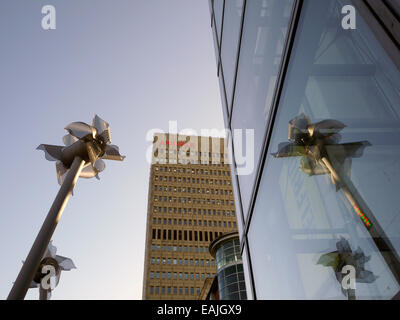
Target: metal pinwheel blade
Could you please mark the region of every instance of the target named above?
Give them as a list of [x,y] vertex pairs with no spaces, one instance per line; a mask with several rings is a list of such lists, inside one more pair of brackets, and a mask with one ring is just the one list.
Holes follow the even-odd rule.
[[92,121],[92,125],[82,122],[73,122],[64,128],[69,132],[63,138],[64,146],[47,145],[43,144],[36,148],[44,151],[46,159],[50,161],[56,161],[57,177],[59,184],[62,184],[65,176],[68,172],[71,164],[71,160],[76,156],[81,157],[86,163],[79,177],[86,178],[98,177],[98,173],[102,172],[106,166],[103,160],[110,160],[123,161],[125,157],[120,154],[118,146],[110,144],[111,140],[110,128],[109,124],[97,115],[95,115]]
[[93,137],[95,137],[96,133],[95,128],[83,122],[74,122],[72,123],[71,123],[67,126],[65,128],[72,136],[78,139],[88,139],[92,136]]

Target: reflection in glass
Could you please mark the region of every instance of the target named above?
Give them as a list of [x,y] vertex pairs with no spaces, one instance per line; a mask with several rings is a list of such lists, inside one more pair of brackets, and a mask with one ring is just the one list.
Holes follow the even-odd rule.
[[[254,169],[250,175],[239,175],[239,181],[244,213],[246,218],[254,182],[257,165],[261,152],[266,125],[273,96],[276,81],[281,61],[282,53],[288,29],[289,19],[293,4],[293,0],[273,0],[269,1],[255,0],[246,2],[245,16],[239,61],[231,125],[232,130],[237,129],[254,129]],[[240,154],[242,150],[235,146],[235,155]],[[237,166],[241,165],[238,158],[236,158]],[[246,150],[245,140],[242,149]]]
[[301,156],[301,170],[309,175],[330,174],[331,181],[336,187],[337,192],[340,188],[352,207],[363,222],[379,250],[386,252],[383,256],[394,275],[400,284],[400,260],[391,243],[370,209],[355,187],[350,178],[351,170],[351,158],[361,157],[366,146],[371,146],[368,141],[346,143],[344,144],[337,144],[342,139],[339,133],[345,126],[342,122],[331,119],[312,124],[309,118],[302,113],[301,115],[296,117],[289,122],[289,142],[284,142],[279,144],[277,153],[272,156],[279,158],[284,157]]
[[350,300],[355,300],[355,284],[353,288],[343,288],[343,281],[348,282],[344,277],[343,269],[347,266],[353,266],[355,271],[354,280],[360,283],[372,283],[377,277],[370,271],[364,269],[365,263],[369,261],[371,257],[364,254],[359,246],[356,251],[353,252],[347,240],[342,237],[336,244],[337,249],[338,250],[321,255],[317,263],[332,268],[335,273],[336,278],[342,287],[342,293]]
[[[331,0],[327,1],[309,0],[304,2],[286,76],[248,234],[256,293],[258,299],[391,299],[399,293],[400,212],[398,202],[400,182],[400,73],[361,16],[357,16],[357,29],[349,31],[341,28],[341,8],[349,1]],[[356,267],[356,290],[343,293],[337,272],[345,262]]]

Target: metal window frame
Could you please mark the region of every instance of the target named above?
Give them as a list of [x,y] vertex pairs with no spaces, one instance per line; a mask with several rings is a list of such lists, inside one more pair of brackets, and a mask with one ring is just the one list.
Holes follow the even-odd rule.
[[364,19],[371,29],[380,43],[400,71],[400,21],[398,17],[387,4],[384,0],[352,0],[358,12]]
[[[240,55],[241,44],[243,31],[243,27],[246,13],[247,0],[243,0],[243,9],[240,28],[239,34],[239,38],[237,51],[235,68],[234,77],[234,81],[232,91],[231,111],[229,114],[229,106],[227,106],[228,112],[227,114],[228,120],[227,126],[231,133],[231,139],[230,143],[232,152],[232,166],[234,170],[230,170],[235,173],[235,183],[238,195],[239,203],[238,205],[240,209],[240,215],[243,228],[243,236],[244,238],[246,233],[245,230],[245,221],[243,213],[242,197],[240,187],[238,176],[236,173],[237,171],[237,167],[235,159],[235,152],[231,124],[231,120],[233,108],[233,103],[235,95],[236,87],[236,82],[238,70]],[[243,251],[243,244],[241,244],[241,254]],[[226,95],[226,91],[224,87],[225,93],[225,97],[227,101]]]

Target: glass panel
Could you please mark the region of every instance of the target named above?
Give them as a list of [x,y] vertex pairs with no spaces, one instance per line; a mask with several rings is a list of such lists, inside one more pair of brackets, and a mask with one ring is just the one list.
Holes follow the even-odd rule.
[[[237,129],[254,129],[254,153],[251,149],[253,160],[253,170],[245,175],[238,175],[244,213],[246,217],[255,178],[256,166],[260,157],[267,120],[275,87],[276,80],[279,69],[284,42],[286,37],[293,0],[273,0],[269,1],[255,0],[247,2],[246,7],[237,80],[231,126],[232,130]],[[242,165],[237,156],[242,153],[235,140],[235,151],[237,167]],[[244,144],[242,149],[246,151],[245,138],[243,138]]]
[[220,43],[221,34],[222,24],[222,18],[223,12],[224,0],[214,0],[214,10],[216,25],[217,35],[219,43]]
[[[252,300],[254,299],[251,287],[251,279],[249,266],[248,259],[248,255],[246,245],[245,247],[242,254],[243,264],[242,266],[244,274],[245,280],[246,289],[247,297],[248,300]],[[238,265],[238,271],[240,272],[241,270]]]
[[[232,185],[234,196],[234,200],[236,212],[237,225],[239,234],[239,237],[242,237],[243,232],[244,228],[243,223],[243,216],[241,208],[240,199],[239,201],[238,185],[237,176],[234,175],[235,169],[234,161],[231,161],[230,166],[230,167],[232,174]],[[233,159],[232,139],[229,139],[229,147],[228,149],[230,154],[230,158],[228,159]]]
[[222,41],[221,57],[225,83],[226,93],[229,108],[229,112],[231,112],[231,105],[234,77],[236,69],[236,62],[238,47],[240,29],[243,6],[243,0],[231,0],[225,2],[224,17],[224,27]]
[[239,293],[231,293],[233,294],[229,294],[227,298],[227,300],[239,300],[240,298],[240,297]]
[[252,254],[252,264],[258,299],[390,299],[399,292],[400,270],[399,256],[400,246],[400,213],[398,203],[400,183],[400,74],[361,16],[357,16],[357,30],[345,30],[341,28],[341,8],[349,2],[336,0],[309,0],[304,3],[285,83],[249,232],[249,242]]
[[223,114],[224,123],[226,128],[230,127],[228,122],[229,120],[229,117],[227,113],[227,109],[225,92],[224,87],[225,89],[225,83],[223,73],[220,69],[219,80],[219,85],[221,101],[222,108]]
[[214,48],[215,52],[216,62],[217,69],[219,69],[219,47],[217,39],[217,33],[215,28],[215,24],[214,23],[212,30],[213,39],[214,43]]

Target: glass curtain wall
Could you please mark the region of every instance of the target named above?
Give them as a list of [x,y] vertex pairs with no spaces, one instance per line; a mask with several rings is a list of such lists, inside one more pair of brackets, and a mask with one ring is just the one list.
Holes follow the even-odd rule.
[[[400,292],[400,210],[397,202],[400,188],[400,73],[361,16],[357,16],[357,29],[345,31],[341,25],[341,7],[352,2],[335,0],[307,0],[303,5],[283,89],[248,232],[248,238],[257,299],[391,299]],[[347,281],[348,268],[354,268],[355,286]]]
[[242,260],[240,252],[240,245],[239,240],[238,238],[232,239],[226,242],[219,247],[216,252],[216,257],[218,277],[218,285],[221,300],[245,300],[247,299],[244,280]]
[[[400,72],[371,28],[372,24],[356,11],[356,29],[342,29],[342,8],[346,5],[357,5],[360,1],[340,0],[248,0],[238,1],[210,0],[210,9],[213,14],[213,30],[226,126],[230,129],[254,129],[254,168],[249,174],[233,177],[240,235],[248,298],[268,299],[390,299],[400,296],[400,210],[396,201],[400,188]],[[239,156],[247,146],[234,144],[232,172],[241,166]],[[397,1],[383,0],[394,13],[399,14]],[[277,83],[281,74],[282,82]]]

